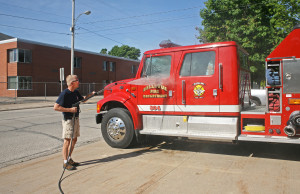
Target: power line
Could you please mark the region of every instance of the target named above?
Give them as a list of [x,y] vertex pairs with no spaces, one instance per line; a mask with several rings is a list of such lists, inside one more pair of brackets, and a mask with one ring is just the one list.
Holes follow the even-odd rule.
[[[0,13],[1,16],[11,17],[21,19],[30,20],[34,21],[50,23],[55,24],[65,25],[69,26],[70,24],[59,22],[47,20],[33,18],[14,15],[2,13]],[[11,25],[0,24],[0,26],[2,26],[19,29],[35,31],[47,33],[57,34],[64,35],[71,35],[67,33],[56,32],[44,30],[30,28],[13,26]],[[118,27],[116,28],[111,28],[114,29],[118,29],[136,26],[142,25],[146,25],[151,24],[164,22],[172,20],[172,21],[180,19],[185,19],[183,18],[177,18],[173,19],[168,18],[167,20],[157,21],[150,22],[146,23],[138,24],[131,25]],[[154,15],[167,13],[184,10],[193,9],[197,7],[192,7],[194,8],[188,8],[176,10],[172,10],[163,12],[158,12],[151,14],[146,14],[139,16],[132,16],[124,18],[123,19],[135,18],[140,17],[144,17]],[[120,44],[124,45],[125,44],[121,42],[108,37],[105,36],[107,35],[102,35],[94,31],[92,31],[82,27],[79,27],[82,29],[90,33],[92,33],[103,38],[107,39]],[[119,19],[110,19],[112,20],[108,20],[108,21],[121,20]],[[107,30],[112,30],[110,29],[104,29]],[[93,22],[89,22],[87,24],[91,23]],[[84,24],[86,23],[81,23]]]
[[19,16],[6,14],[0,13],[0,15],[4,16],[17,18],[22,19],[37,21],[42,22],[52,23],[64,25],[68,25],[69,26],[70,24],[58,22],[46,20],[44,20],[32,18]]
[[[111,8],[113,9],[111,10],[117,10],[118,13],[121,13],[128,16],[128,14],[124,12],[124,10],[123,9],[119,9],[119,7],[118,6],[114,6],[110,4],[109,4],[102,0],[98,0],[101,4],[102,6],[103,4]],[[88,4],[83,4],[83,3],[79,1],[78,3],[82,5],[83,5],[87,6],[91,8]],[[97,23],[96,21],[95,23]]]
[[[48,31],[36,29],[29,28],[19,27],[9,25],[1,24],[0,25],[1,26],[3,26],[13,28],[21,29],[26,30],[37,31],[42,32],[55,34],[66,35],[71,35],[67,33],[62,33],[58,32]],[[102,35],[93,31],[86,29],[87,28],[80,27],[80,29],[82,29],[94,34],[101,37],[112,41],[123,45],[125,44],[121,42],[110,38]]]
[[85,22],[81,24],[90,24],[102,22],[106,22],[118,20],[123,20],[135,18],[146,17],[154,15],[158,15],[165,14],[173,12],[183,11],[193,9],[199,8],[202,6],[195,6],[197,7],[193,7],[181,9],[171,10],[162,12],[158,12],[147,14],[132,16],[120,18],[110,19],[104,20],[100,20],[92,22]]
[[123,43],[115,40],[102,35],[97,33],[93,31],[91,31],[85,28],[81,27],[79,28],[82,29],[94,34],[106,39],[110,40],[117,43],[124,45]]
[[[105,29],[100,30],[102,31],[106,31],[110,30],[126,28],[130,27],[146,25],[152,24],[165,22],[179,20],[195,17],[199,17],[197,16],[189,16],[187,17],[175,18],[170,18],[163,20],[159,20],[151,22],[146,23],[136,24],[124,26],[113,28]],[[66,25],[69,26],[69,24],[65,23],[58,22],[46,20],[44,20],[33,18],[18,16],[14,15],[4,14],[0,13],[0,15],[22,19],[37,21],[42,22],[53,23],[62,25]]]
[[[124,32],[113,33],[105,34],[102,36],[117,35],[122,34],[126,34],[141,33],[153,31],[162,30],[164,29],[154,29],[152,30],[142,30],[138,31]],[[170,29],[175,29],[173,28],[178,29],[180,26],[180,28],[189,27],[195,27],[195,25],[189,24],[191,25],[178,26],[174,26],[167,28]],[[77,33],[80,34],[84,34],[82,33]]]
[[[139,15],[137,16],[133,16],[122,18],[118,18],[114,19],[97,21],[93,22],[79,22],[82,24],[90,24],[100,22],[111,21],[128,19],[133,18],[143,17],[148,16],[162,14],[179,11],[188,10],[198,8],[202,6],[197,6],[195,7],[186,8],[182,9],[170,10],[171,11],[158,12],[150,14]],[[51,23],[63,25],[67,25],[69,26],[70,24],[59,22],[47,20],[38,19],[34,18],[25,17],[13,15],[0,13],[0,15],[8,17],[12,17],[22,19],[31,20],[35,21]],[[153,22],[141,24],[136,24],[127,26],[117,27],[119,28],[104,29],[107,30],[118,29],[123,28],[149,24],[159,23],[172,20],[186,19],[184,18],[179,18],[175,19],[169,18],[171,19],[165,19],[167,20]],[[263,5],[263,3],[254,3],[252,4],[248,4],[244,6],[239,6],[239,8],[242,8],[253,5]],[[220,13],[225,12],[225,10],[214,10],[215,13]],[[226,12],[231,10],[232,9],[227,9]],[[194,17],[196,17],[195,15]]]
[[41,11],[36,10],[21,6],[17,5],[14,5],[6,3],[1,2],[1,4],[14,7],[18,7],[19,8],[28,10],[36,12],[45,13],[45,14],[57,16],[62,17],[69,18],[70,20],[70,17],[60,15],[49,12]]
[[71,35],[67,33],[62,33],[58,32],[48,31],[36,29],[28,28],[20,27],[12,26],[8,25],[0,24],[0,26],[3,26],[13,28],[21,29],[35,31],[43,32],[47,33],[58,34],[67,35]]
[[[187,17],[175,18],[170,18],[163,20],[159,20],[151,22],[129,25],[106,29],[102,29],[101,31],[105,31],[119,29],[131,27],[138,26],[153,24],[171,21],[180,20],[195,17],[199,17],[197,16],[189,16]],[[140,17],[144,17],[154,15],[164,14],[174,12],[180,11],[193,9],[201,7],[202,6],[195,6],[197,7],[193,7],[181,9],[171,10],[162,12],[158,12],[150,14],[145,14],[141,15],[115,19],[98,21],[96,22],[111,21],[125,19],[135,18]],[[65,23],[52,21],[39,19],[33,18],[24,17],[6,14],[0,14],[1,15],[9,17],[15,17],[15,18],[31,20],[35,21],[52,23],[64,25],[68,25],[69,27],[69,24]],[[1,25],[3,26],[15,28],[30,30],[43,32],[59,34],[70,35],[66,33],[53,32],[42,30],[28,28],[16,27],[17,26]],[[98,36],[105,38],[118,43],[122,44],[124,44],[120,42],[107,37],[90,30],[81,27],[81,29],[83,29]],[[97,23],[95,22],[89,22],[85,23],[81,23],[84,24]],[[219,10],[215,10],[215,12],[224,12],[220,10]],[[240,7],[245,7],[250,5],[244,5],[246,6],[242,6]]]
[[171,21],[173,21],[185,19],[196,17],[199,17],[197,16],[186,16],[188,17],[174,18],[176,19],[171,18],[164,20],[159,20],[151,22],[145,23],[136,24],[124,26],[117,27],[105,29],[99,30],[100,31],[107,31],[112,30],[125,28],[137,26],[140,26],[152,24],[161,23]]
[[[3,26],[13,28],[28,30],[35,31],[43,32],[48,33],[58,34],[65,35],[70,35],[72,34],[66,33],[57,32],[49,31],[41,30],[37,29],[27,28],[14,26],[2,24],[0,24],[0,26]],[[93,31],[91,31],[85,28],[81,27],[78,29],[82,29],[94,34],[103,38],[110,40],[114,42],[119,43],[123,45],[124,45],[123,43],[107,37],[103,35],[97,33]]]
[[241,9],[242,8],[248,8],[249,6],[258,5],[266,5],[267,7],[267,4],[263,3],[250,3],[252,4],[248,4],[241,6],[237,6],[236,8],[228,9],[222,9],[224,10],[219,9],[219,10],[212,9],[210,10],[214,12],[212,13],[228,13],[228,11],[236,10],[237,8]]

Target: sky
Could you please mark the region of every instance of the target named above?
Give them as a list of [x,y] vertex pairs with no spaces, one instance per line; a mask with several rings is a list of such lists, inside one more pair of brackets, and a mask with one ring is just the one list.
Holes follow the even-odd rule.
[[[190,45],[199,44],[197,38],[198,32],[194,27],[201,27],[200,9],[206,8],[204,4],[205,0],[187,0],[181,1],[165,0],[82,0],[75,0],[75,17],[79,16],[75,26],[75,49],[90,51],[95,52],[100,52],[103,47],[109,50],[115,45],[122,46],[123,44],[140,49],[142,55],[145,51],[159,48],[159,43],[163,40],[170,40],[175,43],[181,45]],[[72,0],[9,0],[0,0],[0,32],[14,37],[34,41],[61,46],[71,47],[71,34],[70,29],[72,22]],[[91,11],[91,15],[79,15],[87,10]]]

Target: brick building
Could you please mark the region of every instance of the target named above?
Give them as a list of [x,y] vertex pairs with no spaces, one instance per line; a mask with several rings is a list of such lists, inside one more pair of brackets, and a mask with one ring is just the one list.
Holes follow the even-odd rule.
[[[65,77],[70,74],[71,65],[70,54],[70,48],[41,43],[17,38],[4,37],[4,36],[0,34],[0,96],[10,97],[19,96],[43,96],[47,91],[47,95],[57,96],[60,91],[60,81],[59,69],[64,67],[64,73]],[[139,61],[91,52],[80,50],[75,50],[74,74],[78,75],[81,83],[88,83],[92,90],[96,91],[103,88],[105,84],[120,80],[134,77],[138,68]],[[5,40],[1,40],[1,39],[10,38]],[[42,84],[47,83],[47,85]]]

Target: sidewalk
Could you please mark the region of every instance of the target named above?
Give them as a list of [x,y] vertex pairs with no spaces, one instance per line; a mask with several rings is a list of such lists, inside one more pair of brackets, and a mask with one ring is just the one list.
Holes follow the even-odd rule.
[[[59,193],[58,182],[62,172],[62,164],[61,153],[57,153],[48,156],[42,157],[7,167],[0,169],[0,193]],[[83,193],[92,186],[94,181],[99,179],[98,175],[103,173],[103,164],[107,163],[106,158],[107,156],[102,154],[110,154],[105,150],[113,150],[109,147],[102,141],[80,147],[79,146],[74,154],[74,158],[85,164],[74,171],[66,171],[61,185],[62,188],[65,193]],[[84,177],[90,179],[89,184],[83,184],[80,179]],[[76,177],[83,172],[83,176]],[[95,187],[101,191],[101,187]],[[90,175],[86,177],[85,173]],[[93,171],[99,173],[92,173]],[[112,151],[116,152],[117,150]]]
[[[109,147],[103,140],[77,148],[73,156],[75,160],[81,163],[77,170],[71,171],[65,171],[61,184],[61,187],[64,193],[144,193],[149,187],[157,182],[162,178],[168,175],[176,165],[180,165],[185,158],[180,157],[172,160],[173,154],[167,154],[168,159],[160,159],[160,162],[149,162],[152,154],[156,158],[162,158],[165,152],[162,152],[157,146],[145,147],[140,147],[128,149],[117,149]],[[38,158],[6,167],[0,169],[0,193],[59,193],[58,182],[63,170],[62,165],[61,152],[47,156]],[[163,192],[163,190],[154,190],[154,193],[174,193],[172,192]],[[171,185],[177,184],[170,181]]]
[[[40,96],[36,96],[34,97],[18,97],[17,99],[13,98],[4,97],[0,97],[0,111],[7,111],[12,110],[27,109],[37,108],[48,107],[53,107],[54,104],[58,97],[59,96],[52,96],[44,97]],[[92,104],[96,103],[101,99],[103,98],[103,95],[99,95],[101,96],[96,96],[90,99],[85,103],[87,104]]]

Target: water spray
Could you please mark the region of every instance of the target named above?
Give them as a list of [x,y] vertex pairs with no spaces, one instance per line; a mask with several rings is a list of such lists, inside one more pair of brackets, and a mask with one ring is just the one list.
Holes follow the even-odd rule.
[[169,84],[173,83],[172,80],[170,80],[169,76],[164,75],[160,75],[158,76],[151,76],[138,79],[133,80],[128,82],[128,84],[137,85],[161,85],[162,83],[167,85],[171,85]]

